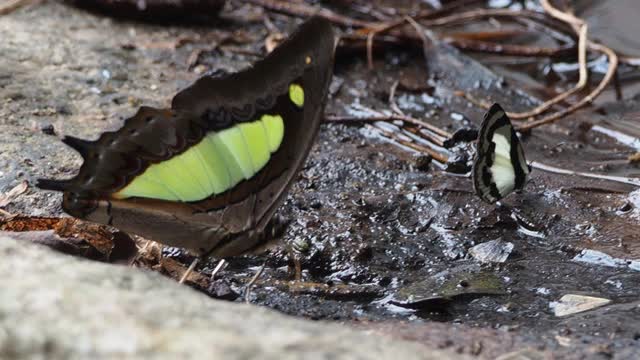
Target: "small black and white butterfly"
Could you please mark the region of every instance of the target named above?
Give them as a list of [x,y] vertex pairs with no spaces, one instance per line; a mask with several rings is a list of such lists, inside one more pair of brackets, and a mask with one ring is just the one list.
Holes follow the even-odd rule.
[[476,155],[473,166],[473,183],[476,194],[485,202],[494,203],[515,190],[521,190],[526,183],[527,177],[531,171],[531,167],[527,164],[522,146],[510,120],[500,105],[494,103],[485,115],[479,132]]

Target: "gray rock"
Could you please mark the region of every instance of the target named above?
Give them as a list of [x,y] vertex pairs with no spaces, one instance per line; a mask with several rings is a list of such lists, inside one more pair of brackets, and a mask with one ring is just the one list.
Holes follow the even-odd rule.
[[135,358],[174,359],[196,358],[205,359],[462,359],[460,355],[452,355],[414,343],[398,341],[337,325],[292,318],[264,308],[215,300],[157,274],[126,267],[88,261],[57,253],[43,247],[5,237],[0,238],[0,358],[59,359]]
[[469,252],[474,258],[483,263],[489,263],[493,262],[497,263],[501,263],[505,262],[513,250],[514,244],[510,242],[507,242],[497,239],[476,245],[469,250]]

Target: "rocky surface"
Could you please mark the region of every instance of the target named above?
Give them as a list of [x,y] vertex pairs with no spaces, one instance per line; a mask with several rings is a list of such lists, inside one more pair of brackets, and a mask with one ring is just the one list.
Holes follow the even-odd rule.
[[[632,265],[640,256],[638,221],[640,212],[639,192],[631,186],[567,176],[559,176],[535,170],[524,194],[510,196],[502,208],[483,204],[471,192],[469,179],[442,172],[435,163],[419,165],[412,154],[382,141],[369,126],[326,125],[283,209],[294,217],[285,240],[301,241],[310,250],[303,260],[303,279],[320,286],[304,290],[287,285],[287,252],[281,251],[262,256],[233,259],[218,276],[221,285],[238,293],[266,258],[271,262],[253,292],[252,302],[305,318],[369,324],[367,329],[488,359],[526,347],[562,353],[561,358],[634,358],[640,340],[639,273]],[[50,0],[0,18],[0,195],[28,181],[30,186],[0,209],[16,214],[60,216],[60,195],[33,188],[35,177],[69,178],[78,170],[80,158],[56,138],[67,134],[93,140],[103,131],[117,128],[142,105],[166,106],[171,96],[205,71],[241,69],[262,56],[269,32],[258,7],[238,6],[219,23],[209,27],[155,26],[100,17]],[[81,357],[87,344],[105,348],[140,344],[144,350],[166,345],[155,336],[128,336],[139,328],[172,341],[173,346],[208,346],[209,338],[195,344],[180,332],[192,326],[207,335],[216,322],[198,320],[197,316],[217,316],[244,322],[246,334],[276,334],[278,328],[260,328],[268,322],[238,313],[248,307],[221,304],[151,275],[157,286],[130,285],[138,271],[86,263],[76,271],[41,268],[54,253],[40,252],[35,261],[11,244],[13,255],[3,255],[0,264],[10,269],[3,281],[13,280],[26,295],[14,294],[11,301],[21,307],[31,292],[47,307],[69,311],[44,313],[49,317],[39,320],[38,334],[49,334],[59,341],[38,342],[38,349],[68,349]],[[421,51],[391,51],[375,55],[376,72],[367,71],[364,51],[338,55],[333,95],[326,113],[367,115],[365,108],[387,111],[389,88],[400,79],[396,102],[403,111],[449,130],[478,126],[484,112],[453,93],[468,88],[478,97],[500,101],[507,109],[522,110],[535,103],[527,94],[459,52],[437,46],[428,51],[427,72]],[[627,157],[637,151],[594,129],[614,125],[623,130],[637,130],[640,96],[597,110],[587,108],[556,125],[538,129],[523,137],[528,159],[578,170],[639,177],[640,167],[628,163]],[[578,292],[612,300],[610,305],[558,319],[548,304]],[[169,309],[157,307],[148,322],[132,323],[123,318],[138,316],[145,301],[171,305],[188,303],[196,295],[203,313],[191,306],[178,309],[185,316],[168,325],[172,332],[155,331]],[[504,263],[484,265],[469,255],[471,247],[500,238],[514,246]],[[85,296],[87,302],[68,308],[59,299],[53,306],[45,294],[57,294],[65,283],[66,296]],[[287,34],[299,19],[269,14],[279,31]],[[29,350],[35,338],[18,327],[11,342]],[[602,252],[613,260],[589,262],[578,256],[586,249]],[[104,280],[87,269],[95,267],[121,276],[118,281]],[[62,324],[82,317],[79,333],[59,331]],[[115,301],[101,301],[121,286],[131,288]],[[190,258],[177,251],[166,251],[166,255],[188,265]],[[120,312],[113,305],[130,301],[136,306]],[[398,308],[390,300],[403,301],[417,309]],[[12,319],[31,319],[31,312],[12,314]],[[54,257],[58,263],[78,263],[69,257]],[[206,276],[215,263],[196,269]],[[110,327],[97,328],[109,313]],[[325,346],[327,353],[341,348],[338,343]],[[245,347],[231,343],[239,357]],[[433,311],[437,304],[444,305],[446,312]],[[70,283],[77,276],[85,282]],[[313,324],[297,322],[304,329]],[[393,323],[387,329],[379,321]]]
[[256,306],[211,300],[206,296],[154,273],[88,261],[56,253],[43,247],[1,237],[0,245],[0,358],[60,359],[135,358],[175,359],[199,358],[208,359],[463,359],[463,356],[454,355],[413,343],[392,340],[366,332],[351,330],[336,324],[299,320]]

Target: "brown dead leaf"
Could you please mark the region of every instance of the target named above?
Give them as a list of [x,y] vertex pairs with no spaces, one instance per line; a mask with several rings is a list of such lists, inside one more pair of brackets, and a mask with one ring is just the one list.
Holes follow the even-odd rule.
[[39,231],[52,230],[61,219],[59,218],[37,217],[18,216],[14,216],[9,219],[4,220],[0,222],[0,230],[14,232]]
[[[11,234],[12,238],[17,236],[31,241],[47,245],[55,249],[97,260],[112,262],[127,262],[134,258],[137,253],[137,248],[134,240],[126,234],[121,232],[114,232],[105,226],[71,218],[34,217],[22,216],[14,216],[0,221],[0,230]],[[57,243],[64,243],[76,248],[76,250],[65,251],[60,249],[66,249],[65,245]],[[83,249],[77,250],[81,243],[93,251]],[[46,237],[41,233],[47,233]]]
[[57,235],[54,230],[44,230],[40,231],[15,232],[7,231],[0,231],[0,236],[6,236],[17,240],[30,242],[47,246],[55,250],[66,254],[88,258],[93,258],[95,254],[95,250],[87,244],[77,239],[64,239]]
[[54,229],[59,236],[68,238],[77,237],[81,238],[95,248],[100,252],[109,258],[114,247],[113,234],[108,230],[104,226],[75,219],[69,218],[63,218],[55,225]]
[[0,194],[0,208],[6,206],[12,202],[16,197],[24,193],[28,188],[28,183],[25,179],[5,194]]

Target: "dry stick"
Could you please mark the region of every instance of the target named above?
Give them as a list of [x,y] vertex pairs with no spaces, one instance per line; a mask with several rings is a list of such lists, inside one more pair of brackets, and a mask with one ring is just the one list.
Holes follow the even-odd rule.
[[0,216],[4,217],[9,218],[15,215],[13,215],[13,214],[2,209],[0,209]]
[[553,58],[556,57],[565,56],[574,50],[575,47],[571,44],[564,45],[559,47],[545,47],[527,46],[507,44],[502,44],[486,41],[466,39],[457,39],[448,37],[444,37],[443,41],[461,50],[473,51],[487,53],[491,53],[510,56],[539,57]]
[[395,101],[395,93],[399,83],[397,79],[392,85],[390,88],[390,92],[388,101],[392,110],[397,114],[405,116],[405,113],[400,109]]
[[226,261],[225,259],[221,259],[218,263],[217,265],[212,272],[210,277],[210,281],[213,281],[218,272],[226,265]]
[[426,27],[432,27],[449,25],[476,20],[488,17],[502,17],[515,18],[524,16],[525,17],[542,21],[546,20],[545,14],[528,10],[491,9],[475,9],[477,10],[472,10],[425,21],[421,21],[421,24]]
[[640,186],[640,178],[633,178],[616,176],[604,175],[593,173],[580,172],[559,168],[533,161],[529,164],[534,168],[553,173],[567,175],[571,175],[598,179],[605,180],[627,184],[636,186]]
[[450,133],[435,126],[418,119],[409,116],[396,114],[391,114],[387,115],[380,115],[363,117],[331,115],[325,116],[324,121],[328,122],[341,123],[363,122],[363,123],[379,121],[386,122],[397,120],[403,121],[414,125],[425,128],[439,135],[447,138],[451,136]]
[[[587,25],[581,20],[552,7],[547,0],[542,0],[541,2],[544,8],[554,17],[570,25],[579,35],[579,40],[583,40],[587,48],[604,53],[609,57],[609,68],[604,78],[594,91],[593,91],[577,103],[564,110],[558,112],[541,119],[526,124],[519,127],[520,130],[526,130],[556,121],[566,115],[590,103],[601,93],[611,80],[615,74],[618,62],[617,54],[607,47],[587,40]],[[439,19],[429,22],[433,25],[441,25],[448,22],[468,20],[489,15],[496,16],[513,16],[515,12],[508,10],[495,9],[480,12],[474,11],[453,15],[443,19]],[[531,112],[538,112],[541,106],[547,105],[553,101],[555,102],[560,101],[576,91],[577,86],[572,89],[545,103],[533,110]],[[584,55],[584,62],[579,58],[581,64],[580,69],[581,80],[583,75],[587,72],[586,65],[586,52],[581,49],[579,44],[579,56]],[[537,14],[527,11],[522,11],[521,14],[537,19]],[[515,119],[519,118],[519,114],[509,113],[509,116]],[[475,100],[475,103],[483,106],[488,105]]]
[[147,240],[146,240],[145,244],[140,248],[139,248],[137,253],[129,263],[129,266],[134,266],[138,260],[142,257],[143,253],[145,252],[152,242],[153,241]]
[[607,47],[597,43],[589,42],[588,46],[592,50],[604,53],[608,58],[609,66],[605,75],[596,88],[589,94],[573,105],[563,110],[538,120],[529,122],[526,123],[517,127],[517,130],[521,131],[525,131],[547,124],[552,123],[573,112],[580,108],[589,104],[598,96],[602,93],[606,87],[612,80],[616,72],[618,64],[618,58],[614,51]]
[[577,38],[571,34],[567,34],[544,23],[535,21],[531,19],[524,17],[519,18],[515,18],[512,20],[534,29],[546,34],[550,37],[560,42],[567,44],[575,44]]
[[180,280],[179,279],[179,284],[183,284],[187,278],[194,270],[196,266],[199,262],[200,261],[200,257],[196,257],[198,258],[195,258],[187,269],[183,274]]
[[348,27],[370,27],[375,26],[375,23],[352,18],[339,14],[324,8],[307,5],[303,3],[286,2],[274,0],[249,0],[246,2],[274,11],[302,17],[310,17],[316,15],[323,17],[336,24]]
[[448,160],[448,155],[444,154],[438,152],[425,146],[420,145],[413,142],[409,141],[399,138],[396,134],[378,126],[372,126],[384,136],[400,144],[422,153],[425,153],[429,155],[434,159],[439,162],[445,164]]
[[[390,93],[388,101],[393,112],[403,116],[407,115],[400,109],[395,101],[395,96],[396,90],[399,84],[399,81],[395,81],[392,85],[390,89]],[[419,130],[413,127],[407,127],[406,131],[407,130],[410,132],[423,137],[436,144],[441,147],[444,146],[444,140],[441,136],[424,134],[420,133]]]
[[[547,0],[540,0],[545,9],[550,8],[549,14],[559,20],[563,21],[575,29],[577,28],[578,38],[578,58],[580,66],[579,79],[578,83],[571,89],[549,100],[529,111],[516,113],[508,111],[507,115],[513,119],[527,119],[540,114],[546,111],[552,106],[564,100],[573,94],[581,90],[586,86],[588,79],[587,62],[586,58],[587,42],[587,24],[583,21],[575,17],[563,13],[549,5]],[[506,16],[510,17],[525,16],[534,18],[538,18],[538,14],[527,11],[516,11],[497,9],[483,9],[482,11],[476,10],[458,14],[426,22],[427,26],[436,26],[447,25],[456,22],[491,16]],[[463,94],[466,98],[475,104],[488,109],[490,105],[474,98],[467,94]]]
[[[511,119],[518,120],[532,118],[546,111],[554,105],[563,101],[570,96],[582,90],[587,85],[588,77],[586,54],[587,42],[587,24],[581,24],[579,31],[579,44],[578,48],[579,70],[579,79],[575,86],[569,90],[565,91],[553,98],[544,102],[538,106],[531,110],[523,112],[507,112],[507,114]],[[487,109],[492,105],[477,99],[467,93],[463,93],[465,98],[473,103]]]
[[439,146],[440,147],[444,147],[444,139],[441,137],[436,135],[432,135],[427,133],[422,132],[419,128],[411,126],[406,126],[408,127],[401,127],[405,130],[425,140],[433,143]]
[[[373,45],[374,37],[379,34],[390,31],[404,25],[407,20],[406,18],[399,19],[386,23],[372,27],[372,28],[367,35],[366,45],[368,68],[372,71],[374,67],[373,62]],[[417,19],[422,19],[430,17],[435,17],[453,10],[459,7],[477,1],[475,0],[460,0],[451,3],[438,10],[424,12],[414,17]]]
[[624,56],[620,58],[620,62],[624,64],[637,67],[638,66],[640,66],[640,57],[630,57]]

